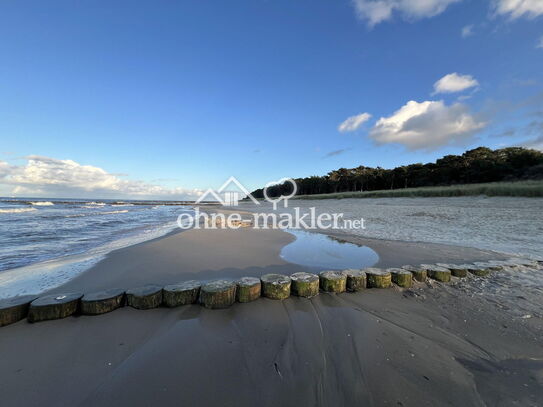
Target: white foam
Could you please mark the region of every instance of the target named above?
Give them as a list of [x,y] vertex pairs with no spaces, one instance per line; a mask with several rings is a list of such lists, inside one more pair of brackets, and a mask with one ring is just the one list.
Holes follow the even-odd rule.
[[31,205],[38,206],[53,206],[54,204],[54,203],[47,201],[38,201],[34,202],[30,202]]
[[36,211],[38,209],[34,208],[30,207],[31,208],[16,208],[4,209],[0,209],[0,213],[20,213]]
[[33,264],[26,266],[0,272],[0,299],[21,295],[38,294],[64,284],[100,261],[111,251],[137,244],[142,242],[160,237],[174,230],[177,226],[176,222],[172,222],[134,236],[126,237],[92,249],[82,254],[72,255]]

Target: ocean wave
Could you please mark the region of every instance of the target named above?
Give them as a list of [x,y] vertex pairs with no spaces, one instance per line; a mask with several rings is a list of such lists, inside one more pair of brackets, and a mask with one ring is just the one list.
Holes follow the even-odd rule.
[[54,205],[54,203],[49,201],[38,201],[34,202],[30,202],[31,205],[38,206],[50,206]]
[[117,210],[115,211],[96,212],[84,213],[67,215],[63,216],[66,218],[83,217],[93,216],[104,215],[116,214],[121,213],[126,213],[130,211],[126,210]]
[[124,203],[121,203],[117,204],[113,204],[110,206],[117,207],[127,207],[134,206],[134,204]]
[[97,202],[91,201],[93,202],[88,202],[86,206],[84,207],[91,207],[100,206],[104,206],[107,204],[102,202]]
[[9,209],[0,209],[0,213],[20,213],[36,211],[38,209],[34,208],[11,208]]
[[130,211],[126,210],[117,210],[115,211],[110,211],[104,212],[100,212],[100,214],[111,214],[126,213]]

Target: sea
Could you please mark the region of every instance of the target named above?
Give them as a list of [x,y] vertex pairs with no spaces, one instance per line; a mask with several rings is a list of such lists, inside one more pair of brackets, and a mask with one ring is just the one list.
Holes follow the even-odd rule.
[[11,198],[0,198],[0,299],[19,295],[39,293],[62,284],[101,260],[108,253],[114,250],[163,236],[177,228],[177,218],[180,214],[194,211],[190,203],[165,201],[142,201]]

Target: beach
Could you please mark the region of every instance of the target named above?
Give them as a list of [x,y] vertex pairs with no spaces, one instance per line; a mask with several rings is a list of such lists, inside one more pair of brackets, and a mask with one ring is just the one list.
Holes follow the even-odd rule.
[[[510,405],[537,406],[543,395],[543,346],[541,316],[514,312],[497,306],[492,288],[506,284],[509,301],[524,296],[529,306],[540,304],[540,291],[526,291],[521,279],[497,272],[490,277],[495,284],[483,289],[483,279],[473,277],[450,284],[418,282],[412,289],[369,289],[359,293],[322,294],[310,299],[291,297],[282,301],[261,298],[249,304],[236,304],[225,310],[209,310],[195,304],[172,309],[160,308],[143,311],[125,307],[101,316],[80,316],[32,324],[22,321],[0,329],[2,401],[6,405],[30,406],[47,405],[73,406],[116,405],[152,406],[165,404],[242,406],[465,405]],[[225,277],[259,276],[272,272],[287,274],[314,269],[282,260],[281,249],[293,241],[294,236],[281,230],[235,230],[188,230],[111,252],[99,263],[51,293],[86,292],[116,287],[127,288],[152,283],[160,285],[194,279],[203,281]],[[496,252],[439,244],[377,240],[338,232],[334,238],[371,247],[379,256],[379,268],[411,263],[473,261],[505,258]]]

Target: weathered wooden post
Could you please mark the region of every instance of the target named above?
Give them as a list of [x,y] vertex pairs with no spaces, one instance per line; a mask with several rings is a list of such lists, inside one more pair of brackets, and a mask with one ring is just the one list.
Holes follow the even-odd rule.
[[409,265],[405,265],[400,268],[402,268],[412,273],[413,277],[416,281],[422,282],[426,282],[427,278],[427,271],[424,269],[420,267]]
[[174,307],[196,303],[198,299],[201,287],[201,283],[195,280],[190,280],[178,284],[166,285],[163,289],[163,304],[168,307]]
[[475,266],[488,269],[490,271],[499,271],[503,270],[503,266],[502,265],[491,262],[475,262],[474,264]]
[[485,267],[478,266],[474,265],[468,265],[467,267],[467,271],[472,274],[479,277],[484,277],[489,275],[490,271],[490,270]]
[[435,264],[440,267],[443,267],[451,271],[451,275],[460,278],[464,278],[466,277],[468,272],[467,269],[468,265],[462,265],[451,264],[439,263]]
[[263,296],[271,299],[282,300],[287,298],[290,296],[291,286],[291,280],[289,276],[278,274],[266,274],[261,277],[262,286],[262,290]]
[[392,280],[391,273],[385,270],[377,268],[366,268],[364,270],[367,276],[368,287],[373,288],[388,288],[392,285]]
[[292,281],[291,286],[291,292],[295,295],[302,297],[309,298],[313,297],[319,294],[319,277],[315,274],[303,272],[299,272],[291,275],[290,277]]
[[385,270],[392,274],[391,275],[392,282],[401,287],[406,288],[410,288],[412,285],[413,274],[409,271],[401,268],[389,268]]
[[437,281],[444,282],[450,282],[451,278],[451,272],[450,270],[443,267],[438,266],[434,265],[429,265],[423,264],[420,266],[427,270],[428,276],[433,279]]
[[0,300],[0,327],[14,323],[27,317],[30,303],[38,297],[35,295],[26,295],[24,296],[19,296]]
[[81,313],[85,315],[98,315],[110,312],[120,307],[124,306],[125,300],[125,291],[121,289],[109,289],[107,290],[86,294],[81,298]]
[[261,297],[261,282],[259,278],[251,277],[243,277],[236,282],[237,286],[236,297],[237,301],[241,303],[245,303],[253,301]]
[[40,297],[33,301],[30,305],[27,318],[29,322],[36,322],[40,321],[64,318],[77,312],[80,300],[83,294],[77,293],[68,293],[64,294],[57,294]]
[[367,278],[366,273],[362,270],[349,269],[344,271],[344,272],[347,277],[346,283],[346,287],[347,291],[352,292],[357,292],[363,290],[367,288]]
[[229,307],[234,304],[236,297],[236,285],[233,281],[225,280],[216,280],[202,285],[200,292],[200,302],[205,308],[212,309],[221,309]]
[[322,290],[326,292],[341,293],[346,291],[347,275],[341,271],[323,271],[319,273],[320,282],[320,286]]
[[127,301],[128,305],[136,309],[145,310],[159,307],[162,302],[162,287],[155,285],[146,285],[146,286],[130,289],[126,291]]

